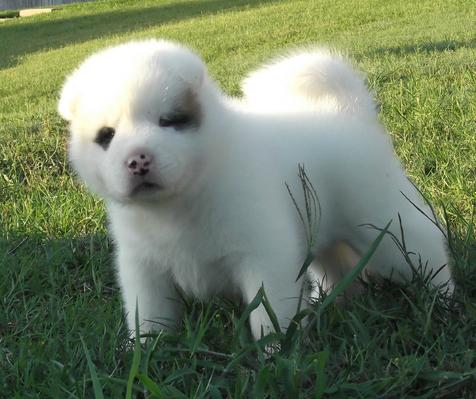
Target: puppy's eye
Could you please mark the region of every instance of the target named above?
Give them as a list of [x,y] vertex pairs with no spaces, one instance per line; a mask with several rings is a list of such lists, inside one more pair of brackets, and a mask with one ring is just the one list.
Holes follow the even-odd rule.
[[115,129],[110,127],[102,127],[98,132],[94,141],[96,143],[102,147],[105,151],[108,148],[115,134]]
[[160,117],[159,122],[159,127],[172,127],[178,130],[184,128],[189,125],[192,120],[191,116],[185,113],[170,113],[172,114],[167,114]]

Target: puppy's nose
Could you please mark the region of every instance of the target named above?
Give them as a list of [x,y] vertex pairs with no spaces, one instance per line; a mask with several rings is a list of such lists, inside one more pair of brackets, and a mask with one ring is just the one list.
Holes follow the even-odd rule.
[[151,166],[152,161],[152,157],[150,154],[141,151],[133,154],[127,159],[126,164],[128,169],[131,174],[136,175],[142,176],[146,175],[149,171]]

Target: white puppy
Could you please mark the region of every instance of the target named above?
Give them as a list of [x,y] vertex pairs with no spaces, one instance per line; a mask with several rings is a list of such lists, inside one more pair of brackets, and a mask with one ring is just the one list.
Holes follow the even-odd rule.
[[[303,192],[298,175],[298,164],[302,165],[317,192],[321,209],[314,251],[320,263],[313,270],[318,277],[336,279],[354,264],[342,265],[331,249],[342,242],[355,253],[364,254],[379,232],[368,224],[382,228],[393,218],[390,230],[397,238],[401,236],[399,217],[404,231],[407,256],[403,254],[390,235],[383,239],[366,272],[400,281],[411,278],[412,272],[407,260],[426,265],[435,285],[451,283],[445,240],[438,227],[423,214],[432,215],[430,210],[406,176],[393,151],[391,140],[377,120],[373,102],[360,76],[351,69],[342,58],[327,51],[305,52],[277,62],[250,76],[244,84],[245,101],[227,98],[208,76],[201,60],[191,51],[171,42],[150,40],[129,43],[102,51],[86,60],[65,82],[59,104],[59,113],[71,123],[70,160],[90,189],[105,199],[117,252],[117,266],[129,327],[134,330],[135,307],[138,302],[141,332],[171,327],[180,316],[181,303],[178,289],[202,300],[216,293],[241,298],[247,303],[253,299],[262,285],[282,327],[286,328],[297,309],[302,281],[296,279],[307,253],[306,234],[316,234],[304,229],[286,184],[300,208],[304,208]],[[258,307],[251,315],[251,328],[255,338],[273,329],[264,307]]]

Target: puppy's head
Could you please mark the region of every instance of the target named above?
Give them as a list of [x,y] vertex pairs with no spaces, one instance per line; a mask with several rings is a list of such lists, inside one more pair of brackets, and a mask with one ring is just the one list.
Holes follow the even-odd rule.
[[106,49],[88,58],[66,81],[61,94],[58,109],[62,117],[70,122],[71,134],[69,152],[71,162],[81,177],[94,192],[110,200],[125,202],[140,200],[157,200],[180,192],[195,181],[200,170],[202,137],[205,133],[203,128],[204,112],[201,96],[206,73],[203,63],[195,54],[173,43],[152,40],[141,42],[133,42]]

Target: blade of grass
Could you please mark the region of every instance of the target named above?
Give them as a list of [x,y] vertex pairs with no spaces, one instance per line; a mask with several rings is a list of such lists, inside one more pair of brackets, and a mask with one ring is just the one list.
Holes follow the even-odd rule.
[[297,330],[300,325],[300,323],[304,318],[314,314],[313,309],[303,309],[294,316],[290,323],[286,332],[284,340],[282,344],[282,354],[289,354],[295,342],[294,336]]
[[279,337],[278,337],[276,333],[271,333],[266,335],[257,341],[249,344],[243,348],[240,352],[236,354],[233,358],[226,366],[223,372],[223,374],[230,372],[237,363],[248,353],[257,349],[257,348],[263,350],[269,345],[273,342],[277,341]]
[[315,392],[315,399],[321,399],[326,389],[327,382],[327,378],[325,372],[325,367],[329,358],[329,351],[323,351],[318,353],[315,359],[317,371],[317,378]]
[[91,377],[91,378],[93,385],[95,397],[97,399],[104,399],[102,388],[97,375],[96,369],[93,363],[91,358],[87,347],[81,335],[80,338],[86,358]]
[[162,392],[160,388],[150,377],[145,374],[139,372],[138,377],[141,382],[142,382],[149,392],[151,394],[155,397],[160,398],[158,399],[165,398],[166,398],[166,395]]
[[315,256],[312,252],[308,252],[307,256],[300,269],[297,277],[295,281],[297,282],[302,276],[306,271],[315,258]]
[[265,309],[267,313],[276,332],[281,333],[281,329],[276,315],[269,301],[265,292],[265,291],[263,284],[261,288],[262,292],[262,302]]
[[134,352],[133,356],[132,363],[128,379],[126,394],[126,399],[132,399],[132,393],[134,381],[138,374],[140,363],[141,356],[140,333],[139,319],[138,308],[138,304],[136,301],[135,320],[135,341]]
[[251,312],[257,308],[262,302],[263,293],[261,287],[253,299],[244,310],[236,326],[236,336],[240,338],[240,342],[243,346],[245,342],[241,342],[241,332],[250,316]]

